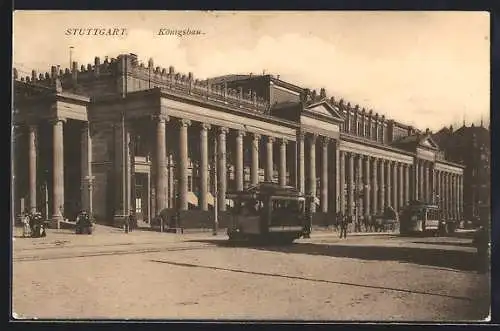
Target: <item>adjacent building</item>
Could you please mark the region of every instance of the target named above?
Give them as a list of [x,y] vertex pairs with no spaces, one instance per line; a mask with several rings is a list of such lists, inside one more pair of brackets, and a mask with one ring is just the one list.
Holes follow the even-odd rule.
[[463,126],[455,130],[451,127],[442,129],[433,135],[433,139],[440,145],[444,152],[447,160],[461,164],[465,167],[463,177],[463,192],[464,218],[468,220],[477,220],[480,215],[480,206],[489,206],[491,197],[491,144],[491,137],[489,128],[484,127],[482,121],[479,126],[474,125],[466,126],[464,122]]
[[74,61],[71,69],[60,70],[53,66],[50,73],[40,74],[33,72],[25,78],[14,68],[13,196],[15,213],[28,209],[43,211],[56,225],[64,218],[72,218],[81,208],[90,209],[99,221],[119,223],[131,210],[135,210],[141,225],[147,225],[163,209],[178,210],[185,227],[210,226],[215,191],[222,222],[231,203],[224,198],[227,190],[240,190],[263,180],[298,187],[302,192],[315,195],[314,220],[315,224],[331,224],[337,212],[367,216],[382,213],[387,205],[399,210],[413,199],[441,205],[445,217],[459,219],[463,212],[464,165],[447,160],[430,134],[387,118],[383,115],[328,95],[323,88],[319,93],[284,81],[270,75],[231,75],[202,80],[196,79],[192,73],[186,74],[154,66],[153,59],[146,65],[139,63],[135,54],[123,54],[115,58],[102,61],[96,57],[94,63],[79,67]]

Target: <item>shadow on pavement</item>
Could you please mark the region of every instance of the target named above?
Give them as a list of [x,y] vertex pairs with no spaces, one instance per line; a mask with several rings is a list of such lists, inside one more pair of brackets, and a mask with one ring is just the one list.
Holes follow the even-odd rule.
[[262,276],[282,278],[295,280],[299,280],[323,283],[338,285],[350,286],[380,290],[389,291],[401,292],[415,294],[435,296],[467,301],[473,301],[473,299],[468,297],[451,295],[426,291],[403,289],[405,288],[395,288],[383,286],[379,286],[366,284],[362,284],[347,282],[336,281],[298,276],[279,274],[275,273],[261,272],[237,269],[204,265],[199,264],[179,262],[164,260],[150,260],[150,262],[166,264],[180,267],[208,269],[216,271],[221,271],[252,275],[257,276]]
[[435,242],[417,241],[412,241],[412,243],[419,244],[438,245],[447,246],[451,246],[470,247],[474,247],[474,245],[472,243],[472,242],[465,243],[461,242],[449,242],[441,241]]
[[469,271],[477,269],[477,261],[476,254],[472,252],[457,251],[433,248],[399,247],[369,246],[360,246],[341,244],[337,244],[329,245],[317,243],[295,243],[291,245],[283,246],[270,245],[262,246],[257,246],[247,242],[231,242],[227,240],[194,240],[192,241],[202,242],[224,247],[246,247],[251,249],[271,251],[293,254],[299,254],[320,255],[334,257],[368,260],[381,261],[393,261],[460,270]]

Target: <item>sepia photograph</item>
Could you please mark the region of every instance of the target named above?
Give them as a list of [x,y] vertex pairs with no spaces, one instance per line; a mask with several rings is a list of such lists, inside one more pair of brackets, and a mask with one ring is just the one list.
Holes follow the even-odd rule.
[[491,313],[490,96],[490,16],[488,12],[428,11],[54,11],[19,10],[13,12],[11,143],[11,320],[129,320],[345,322],[489,322]]

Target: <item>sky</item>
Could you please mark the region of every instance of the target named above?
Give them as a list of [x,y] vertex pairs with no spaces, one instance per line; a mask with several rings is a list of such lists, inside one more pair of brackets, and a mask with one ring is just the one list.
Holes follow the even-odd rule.
[[[158,11],[15,11],[13,22],[13,64],[23,76],[30,75],[32,69],[42,72],[50,72],[51,65],[59,65],[63,68],[69,67],[69,46],[73,47],[72,59],[80,64],[93,63],[95,57],[116,57],[122,53],[135,53],[145,65],[150,57],[154,60],[154,65],[167,68],[172,64],[181,73],[193,72],[195,77],[200,79],[227,74],[267,73],[280,75],[280,79],[305,88],[316,89],[325,88],[328,96],[334,96],[404,123],[422,129],[438,130],[443,126],[479,123],[482,117],[486,126],[489,122],[490,106],[490,38],[489,14],[485,12],[386,12],[380,11],[254,12]],[[65,34],[67,29],[126,28],[125,36],[74,36]],[[188,36],[158,35],[160,29],[182,29],[200,30],[201,34]]]

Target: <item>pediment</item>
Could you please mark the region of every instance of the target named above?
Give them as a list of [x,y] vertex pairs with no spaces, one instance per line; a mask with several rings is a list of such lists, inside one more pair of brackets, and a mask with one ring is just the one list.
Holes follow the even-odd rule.
[[419,146],[424,147],[431,149],[439,149],[439,147],[435,141],[429,136],[425,136],[427,137],[422,138],[419,143]]
[[303,112],[309,115],[316,116],[333,121],[338,122],[343,122],[344,119],[340,110],[335,106],[331,104],[325,100],[309,105],[304,108]]

